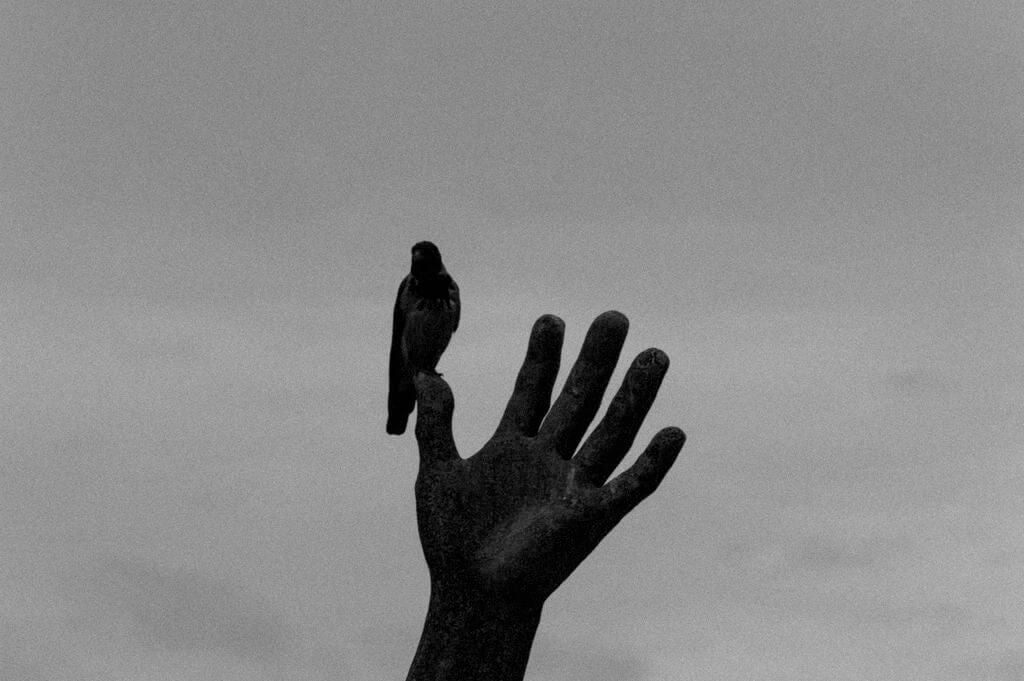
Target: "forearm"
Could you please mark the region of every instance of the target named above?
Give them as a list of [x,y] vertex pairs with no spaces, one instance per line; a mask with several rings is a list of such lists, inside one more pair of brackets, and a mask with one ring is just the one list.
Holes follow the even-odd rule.
[[541,607],[498,602],[494,599],[445,593],[433,588],[422,635],[406,681],[522,681],[541,613]]

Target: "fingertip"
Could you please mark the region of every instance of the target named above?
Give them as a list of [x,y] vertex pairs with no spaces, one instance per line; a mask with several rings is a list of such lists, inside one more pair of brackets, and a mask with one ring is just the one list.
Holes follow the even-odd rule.
[[648,401],[652,402],[667,372],[669,365],[669,358],[664,352],[656,348],[649,348],[636,356],[627,373],[626,383],[636,391],[642,392]]
[[425,410],[437,412],[448,412],[453,408],[454,398],[449,385],[440,375],[427,373],[420,371],[413,377],[420,414]]
[[544,314],[535,321],[535,330],[548,332],[553,331],[563,331],[565,327],[564,321],[559,317],[553,314]]
[[661,369],[663,371],[667,370],[670,364],[669,356],[663,351],[657,348],[652,347],[645,350],[638,355],[635,361],[638,368],[646,369],[651,368]]
[[596,320],[614,321],[616,323],[628,325],[628,319],[625,314],[617,310],[609,310],[599,314]]
[[687,437],[684,431],[678,427],[672,426],[661,429],[654,437],[663,441],[667,444],[674,444],[680,448],[681,448],[686,441]]
[[413,380],[418,394],[422,392],[426,396],[427,391],[429,391],[434,384],[444,382],[443,378],[435,374],[429,374],[423,371],[417,371],[414,373]]
[[600,314],[595,319],[592,325],[601,327],[610,331],[618,332],[625,335],[629,327],[629,321],[625,314],[615,310],[611,310]]
[[629,327],[629,322],[625,315],[616,311],[608,311],[597,316],[592,323],[588,331],[580,357],[596,353],[601,356],[601,362],[610,362],[613,368],[627,336]]
[[671,465],[680,452],[685,443],[687,438],[685,432],[679,428],[674,426],[661,429],[652,439],[649,449],[651,455],[655,457],[659,464]]
[[648,494],[658,486],[677,458],[686,440],[685,433],[677,427],[666,427],[657,432],[636,462],[638,483]]
[[563,320],[554,315],[546,314],[537,319],[531,333],[531,341],[528,348],[528,359],[539,357],[559,356],[564,336],[565,324]]

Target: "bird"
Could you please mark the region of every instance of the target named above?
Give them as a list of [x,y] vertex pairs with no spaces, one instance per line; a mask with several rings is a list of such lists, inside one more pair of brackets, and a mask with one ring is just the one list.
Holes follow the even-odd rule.
[[386,433],[396,435],[403,434],[416,400],[414,377],[418,371],[438,375],[436,365],[459,325],[461,306],[458,286],[444,267],[439,249],[430,241],[420,241],[412,247],[411,271],[402,281],[398,291],[393,314],[393,330],[389,361],[388,415]]

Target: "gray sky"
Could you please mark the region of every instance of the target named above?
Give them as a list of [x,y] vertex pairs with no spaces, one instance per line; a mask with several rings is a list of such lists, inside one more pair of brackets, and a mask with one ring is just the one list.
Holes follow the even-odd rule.
[[391,305],[415,240],[434,239],[463,292],[463,323],[441,365],[456,392],[456,435],[465,456],[476,450],[498,419],[536,316],[551,311],[567,321],[566,365],[595,314],[618,308],[633,322],[625,356],[658,345],[674,362],[640,440],[666,425],[681,425],[691,438],[662,489],[626,520],[548,603],[527,677],[533,680],[1014,680],[1024,675],[1024,356],[1024,268],[1024,12],[1018,2],[813,2],[416,4],[127,2],[0,2],[0,463],[0,677],[2,681],[402,679],[414,650],[426,604],[427,580],[413,522],[414,439],[384,436],[384,394]]

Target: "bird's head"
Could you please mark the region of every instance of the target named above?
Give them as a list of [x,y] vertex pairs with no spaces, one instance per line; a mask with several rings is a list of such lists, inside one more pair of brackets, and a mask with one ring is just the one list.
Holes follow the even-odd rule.
[[418,277],[436,274],[443,268],[440,252],[438,248],[431,242],[427,241],[423,241],[416,244],[412,247],[412,274]]

